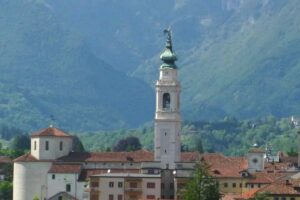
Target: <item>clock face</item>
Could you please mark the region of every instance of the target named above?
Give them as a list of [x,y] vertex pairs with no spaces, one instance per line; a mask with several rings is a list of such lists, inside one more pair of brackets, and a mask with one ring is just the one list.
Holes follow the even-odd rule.
[[255,165],[256,164],[258,163],[258,159],[257,158],[253,158],[252,161]]

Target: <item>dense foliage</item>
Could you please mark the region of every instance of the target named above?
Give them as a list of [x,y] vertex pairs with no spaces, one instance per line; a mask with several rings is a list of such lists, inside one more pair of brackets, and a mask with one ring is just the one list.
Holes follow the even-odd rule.
[[117,143],[113,148],[113,151],[119,152],[124,151],[134,151],[139,150],[141,149],[141,145],[139,140],[138,138],[133,136],[130,136],[124,139],[120,139]]
[[192,178],[186,185],[186,186],[179,191],[179,195],[182,196],[182,199],[187,200],[217,200],[221,199],[221,194],[219,191],[218,185],[216,179],[212,177],[209,173],[208,166],[204,164],[197,164],[195,168],[195,170],[194,174]]
[[[297,131],[289,118],[277,119],[270,115],[269,117],[252,120],[242,120],[240,121],[234,118],[227,117],[222,120],[208,122],[203,121],[195,122],[185,122],[182,130],[182,134],[181,138],[183,151],[192,151],[221,152],[230,155],[243,155],[255,144],[263,148],[269,146],[274,154],[278,151],[282,151],[292,154],[297,154]],[[154,140],[153,129],[150,125],[133,130],[128,130],[110,131],[91,133],[84,133],[78,134],[78,136],[87,150],[100,150],[105,151],[107,148],[112,149],[115,144],[120,140],[130,136],[135,136],[139,139],[143,148],[153,150],[153,138]]]

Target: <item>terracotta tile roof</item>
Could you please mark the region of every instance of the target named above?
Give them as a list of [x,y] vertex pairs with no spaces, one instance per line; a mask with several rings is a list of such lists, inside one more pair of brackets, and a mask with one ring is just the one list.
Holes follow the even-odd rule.
[[277,180],[269,185],[266,186],[257,191],[258,192],[266,192],[270,194],[271,195],[300,195],[300,194],[294,187],[292,183],[288,182],[283,178],[282,178],[278,180]]
[[34,157],[34,156],[29,153],[27,153],[13,160],[13,162],[53,162],[53,160],[39,160]]
[[278,179],[283,177],[287,175],[284,173],[274,173],[260,172],[256,172],[251,178],[247,180],[247,183],[254,183],[269,184],[273,182]]
[[12,159],[10,157],[6,156],[0,156],[0,164],[11,163],[12,161]]
[[48,127],[50,128],[43,129],[32,134],[31,137],[72,137],[72,136],[68,134],[57,128],[53,127]]
[[201,156],[200,157],[200,153],[198,152],[182,152],[181,155],[181,161],[184,162],[192,162],[199,161]]
[[[107,172],[109,168],[105,169],[83,169],[79,177],[79,181],[87,181],[90,176],[99,174],[103,174],[107,173]],[[111,173],[140,173],[140,170],[138,169],[110,169],[111,171]]]
[[83,165],[77,164],[62,164],[54,163],[51,167],[48,173],[73,173],[71,174],[76,173],[80,173],[82,166]]
[[129,152],[72,152],[67,156],[62,157],[57,160],[59,160],[65,162],[138,162],[153,161],[154,157],[153,153],[145,150],[137,150],[139,151]]
[[241,177],[240,172],[240,171],[244,170],[246,165],[247,165],[246,162],[245,158],[241,157],[231,158],[232,157],[227,157],[221,154],[217,153],[206,153],[202,155],[202,161],[206,162],[210,167],[210,169],[212,176],[219,177]]
[[29,153],[27,153],[15,159],[14,162],[31,162],[38,161],[36,158]]
[[254,198],[256,193],[260,188],[254,188],[256,189],[252,189],[240,195],[233,198],[235,200],[243,200],[252,199]]

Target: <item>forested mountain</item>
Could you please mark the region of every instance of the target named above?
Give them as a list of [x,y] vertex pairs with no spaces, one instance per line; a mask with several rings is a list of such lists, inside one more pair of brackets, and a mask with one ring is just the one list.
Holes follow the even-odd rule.
[[108,129],[121,126],[122,127],[135,126],[152,118],[153,96],[151,88],[141,81],[127,76],[123,73],[117,71],[108,64],[94,55],[89,49],[81,36],[72,32],[60,25],[60,20],[54,16],[47,6],[37,1],[10,0],[0,2],[0,111],[1,121],[26,130],[39,128],[47,126],[54,121],[55,125],[69,129],[88,130]]
[[163,48],[164,42],[163,29],[172,26],[175,50],[179,58],[178,64],[182,86],[182,110],[184,120],[220,119],[227,115],[243,118],[251,118],[271,115],[285,117],[293,114],[300,115],[300,33],[300,0],[143,0],[132,0],[128,1],[108,0],[0,0],[0,122],[12,123],[20,128],[29,130],[46,126],[54,120],[57,126],[71,130],[94,130],[136,126],[152,119],[154,111],[154,82],[158,75],[159,61],[159,54]]

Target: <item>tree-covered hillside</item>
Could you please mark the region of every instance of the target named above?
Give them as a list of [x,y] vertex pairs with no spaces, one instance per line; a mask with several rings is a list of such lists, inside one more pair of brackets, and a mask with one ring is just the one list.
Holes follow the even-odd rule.
[[[285,118],[277,119],[272,116],[268,116],[268,117],[251,120],[238,120],[234,118],[227,117],[221,120],[213,121],[184,122],[183,125],[181,139],[182,151],[192,151],[204,149],[202,150],[206,152],[220,152],[229,155],[246,155],[248,151],[255,144],[264,149],[267,146],[272,149],[274,155],[279,151],[292,154],[296,154],[298,145],[297,143],[298,139],[297,129],[293,125],[290,120]],[[81,133],[77,133],[87,150],[96,151],[101,151],[112,150],[119,140],[132,136],[138,137],[141,142],[143,148],[153,151],[153,141],[154,143],[153,127],[149,125],[147,126],[143,126],[137,129],[128,130],[108,131]],[[199,143],[202,144],[202,149]]]
[[39,129],[52,123],[61,128],[80,131],[134,127],[152,120],[154,111],[154,82],[157,78],[160,63],[159,55],[164,45],[163,29],[170,26],[173,30],[174,48],[179,58],[178,64],[182,88],[182,107],[183,119],[194,121],[200,120],[221,119],[225,116],[235,116],[239,118],[252,118],[273,115],[277,117],[286,117],[292,115],[300,115],[299,94],[300,52],[300,18],[299,14],[300,2],[296,0],[149,0],[142,1],[138,0],[125,1],[112,0],[1,0],[0,5],[0,122],[11,124],[26,130]]
[[41,128],[53,123],[57,126],[73,130],[89,130],[110,129],[116,127],[125,127],[136,126],[143,122],[151,119],[152,115],[151,111],[153,106],[153,93],[149,86],[139,80],[127,76],[115,70],[105,62],[96,57],[89,49],[82,37],[61,26],[59,19],[52,14],[51,9],[39,1],[15,0],[17,1],[0,1],[0,104],[0,121],[27,130]]

